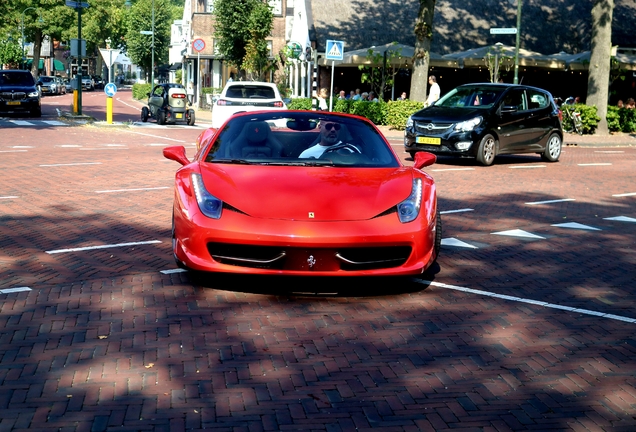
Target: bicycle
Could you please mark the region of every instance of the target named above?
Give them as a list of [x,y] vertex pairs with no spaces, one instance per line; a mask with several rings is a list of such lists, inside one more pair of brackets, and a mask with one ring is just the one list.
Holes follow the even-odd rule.
[[575,132],[582,136],[583,132],[583,125],[580,113],[573,108],[564,104],[561,107],[562,112],[564,112],[568,122],[563,122],[564,130],[565,132],[570,133]]

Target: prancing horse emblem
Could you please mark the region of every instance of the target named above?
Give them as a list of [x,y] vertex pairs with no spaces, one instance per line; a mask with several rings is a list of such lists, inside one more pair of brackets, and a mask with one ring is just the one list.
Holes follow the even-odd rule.
[[307,260],[308,265],[310,269],[316,264],[316,260],[313,255],[310,255],[308,259]]
[[309,212],[308,215],[309,218],[315,218],[315,216],[314,212]]

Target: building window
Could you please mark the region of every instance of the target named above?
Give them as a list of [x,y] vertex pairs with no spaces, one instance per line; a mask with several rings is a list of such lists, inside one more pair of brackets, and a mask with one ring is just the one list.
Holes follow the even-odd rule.
[[268,0],[269,5],[273,8],[272,12],[274,16],[282,16],[283,12],[282,11],[282,0]]
[[207,0],[207,7],[206,9],[208,13],[214,13],[214,0]]

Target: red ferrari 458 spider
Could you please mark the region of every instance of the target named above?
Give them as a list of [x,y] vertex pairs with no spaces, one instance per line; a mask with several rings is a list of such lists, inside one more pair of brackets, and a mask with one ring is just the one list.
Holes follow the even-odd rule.
[[164,156],[183,165],[176,173],[172,231],[174,256],[180,267],[200,271],[272,275],[319,276],[415,275],[424,272],[437,258],[441,241],[441,224],[434,180],[421,169],[434,163],[437,157],[429,153],[417,152],[414,167],[403,165],[383,136],[371,122],[359,116],[309,111],[263,111],[233,115],[219,130],[208,130],[201,135],[193,162],[188,159],[183,146],[164,148]]

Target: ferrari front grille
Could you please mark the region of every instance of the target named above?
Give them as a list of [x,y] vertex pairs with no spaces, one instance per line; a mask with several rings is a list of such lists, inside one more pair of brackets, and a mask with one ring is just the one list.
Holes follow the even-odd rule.
[[231,244],[210,242],[207,246],[211,257],[216,261],[223,264],[244,267],[277,270],[306,271],[352,271],[382,269],[396,267],[405,264],[411,253],[411,247],[407,246],[374,247],[354,248],[306,248]]

